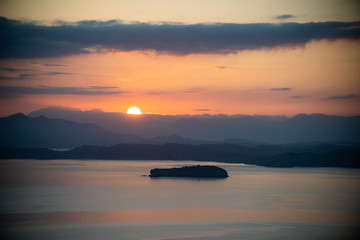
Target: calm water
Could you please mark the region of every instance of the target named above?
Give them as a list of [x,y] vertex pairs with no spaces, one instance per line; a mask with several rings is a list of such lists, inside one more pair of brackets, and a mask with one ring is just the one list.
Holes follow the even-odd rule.
[[32,160],[0,160],[0,227],[2,239],[145,239],[149,240],[168,239],[339,239],[353,239],[359,226],[360,200],[360,170],[352,169],[320,168],[304,168],[280,169],[234,164],[212,163],[201,163],[202,165],[211,164],[225,168],[229,172],[230,178],[219,180],[176,179],[151,179],[145,176],[153,167],[168,167],[199,164],[194,162],[148,161],[95,161],[61,160],[44,161]]

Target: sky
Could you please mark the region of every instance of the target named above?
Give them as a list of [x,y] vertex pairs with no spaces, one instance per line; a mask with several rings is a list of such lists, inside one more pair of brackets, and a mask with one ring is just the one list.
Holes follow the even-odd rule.
[[360,2],[355,0],[272,0],[246,0],[242,1],[228,0],[189,0],[175,1],[155,0],[105,1],[0,0],[0,117],[21,112],[26,113],[52,105],[58,105],[78,108],[84,110],[99,109],[112,112],[125,112],[131,106],[138,106],[144,113],[165,114],[238,114],[283,115],[290,116],[300,113],[320,113],[334,115],[360,115],[360,21]]

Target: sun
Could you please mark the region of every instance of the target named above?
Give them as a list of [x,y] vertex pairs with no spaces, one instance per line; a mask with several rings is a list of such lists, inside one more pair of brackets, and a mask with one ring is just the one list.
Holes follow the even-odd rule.
[[127,114],[140,115],[142,114],[141,110],[137,107],[135,106],[130,107],[127,111]]

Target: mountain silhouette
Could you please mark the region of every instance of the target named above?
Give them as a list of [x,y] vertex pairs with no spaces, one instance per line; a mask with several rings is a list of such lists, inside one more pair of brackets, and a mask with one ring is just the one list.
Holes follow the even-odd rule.
[[41,116],[32,118],[20,113],[2,118],[0,118],[0,145],[16,147],[34,147],[57,148],[68,148],[80,146],[85,144],[104,145],[112,145],[118,143],[131,143],[145,141],[141,137],[133,135],[113,133],[102,128],[94,124],[88,123],[81,123],[60,119],[53,119]]
[[313,142],[351,142],[360,143],[360,116],[332,116],[320,114],[299,114],[290,118],[283,116],[275,116],[219,115],[168,115],[144,114],[135,118],[122,113],[104,112],[100,110],[82,111],[78,109],[53,106],[35,111],[29,114],[29,116],[36,117],[40,115],[65,119],[82,123],[90,122],[98,125],[110,131],[114,132],[139,135],[145,138],[153,138],[159,136],[179,135],[184,138],[199,139],[207,141],[223,141],[227,139],[227,142],[241,143],[245,140],[248,144],[257,145],[255,142],[269,144],[281,144]]
[[175,143],[178,144],[203,144],[218,143],[213,141],[200,140],[188,138],[185,138],[179,135],[173,134],[165,136],[159,136],[151,138],[147,141],[148,143],[157,144]]

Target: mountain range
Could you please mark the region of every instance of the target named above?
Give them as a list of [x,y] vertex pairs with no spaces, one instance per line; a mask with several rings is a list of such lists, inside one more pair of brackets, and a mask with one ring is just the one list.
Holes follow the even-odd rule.
[[[36,112],[26,115],[19,113],[0,119],[0,159],[20,158],[29,159],[93,159],[182,160],[211,161],[254,164],[263,166],[280,167],[292,167],[296,166],[313,167],[360,167],[359,134],[358,124],[359,117],[343,117],[320,115],[298,115],[292,118],[257,116],[209,116],[205,115],[191,116],[184,115],[172,116],[147,115],[143,116],[128,116],[123,114],[107,113],[100,111],[84,111],[74,110],[72,115],[65,115],[70,111],[63,109],[62,116],[67,118],[82,117],[84,122],[41,116],[36,116]],[[143,129],[154,127],[160,128],[160,123],[164,126],[161,132],[169,135],[146,137],[135,134],[140,126]],[[102,118],[110,123],[119,125],[128,130],[123,133],[111,131],[111,127],[102,127],[90,122]],[[220,132],[227,132],[234,127],[233,133],[220,135],[227,137],[220,141],[204,138]],[[185,135],[191,131],[203,131],[206,127],[208,135],[196,134],[187,134],[198,138],[184,137],[176,134],[181,133]],[[257,139],[263,140],[278,139],[273,142],[261,142]],[[147,134],[154,130],[148,129]],[[52,110],[56,114],[61,112]],[[154,120],[159,119],[159,124]],[[247,137],[253,137],[250,141]],[[60,148],[67,148],[60,151]]]
[[163,136],[159,136],[147,139],[133,134],[127,134],[115,133],[91,123],[82,123],[61,119],[48,118],[43,116],[35,117],[30,117],[19,113],[4,118],[0,118],[0,145],[12,147],[32,147],[55,148],[69,148],[78,147],[84,145],[94,145],[107,146],[122,143],[162,144],[167,143],[190,144],[197,144],[212,143],[209,141],[196,140],[175,135]]
[[270,144],[285,144],[334,143],[344,145],[359,146],[360,140],[360,117],[330,116],[318,114],[307,115],[300,114],[290,118],[282,117],[237,115],[233,116],[221,115],[163,115],[145,114],[141,116],[135,116],[119,113],[104,112],[99,110],[85,111],[60,107],[49,107],[31,113],[27,116],[20,113],[6,117],[0,119],[0,145],[15,147],[71,148],[86,145],[95,145],[108,146],[121,143],[159,144],[171,143],[186,144],[199,144],[232,143],[245,146],[254,146]]
[[52,119],[41,116],[33,118],[20,113],[0,119],[0,129],[1,133],[0,140],[1,145],[17,147],[36,147],[59,148],[69,148],[88,144],[101,145],[110,145],[123,142],[135,142],[142,141],[142,138],[137,136],[124,134],[113,133],[102,128],[94,124],[88,123],[78,123],[71,121],[60,119]]
[[[243,115],[168,115],[146,114],[139,116],[133,116],[122,113],[104,112],[100,110],[82,111],[78,109],[53,106],[29,113],[28,116],[33,117],[45,116],[43,117],[62,119],[82,123],[90,123],[95,124],[111,132],[123,134],[137,135],[148,139],[160,136],[176,135],[189,139],[199,139],[203,141],[239,143],[250,144],[264,143],[267,144],[282,144],[316,142],[325,142],[330,143],[347,142],[360,143],[360,116],[334,116],[319,114],[298,114],[293,117],[277,116],[261,116],[257,115],[253,116]],[[182,141],[186,144],[192,142]]]

